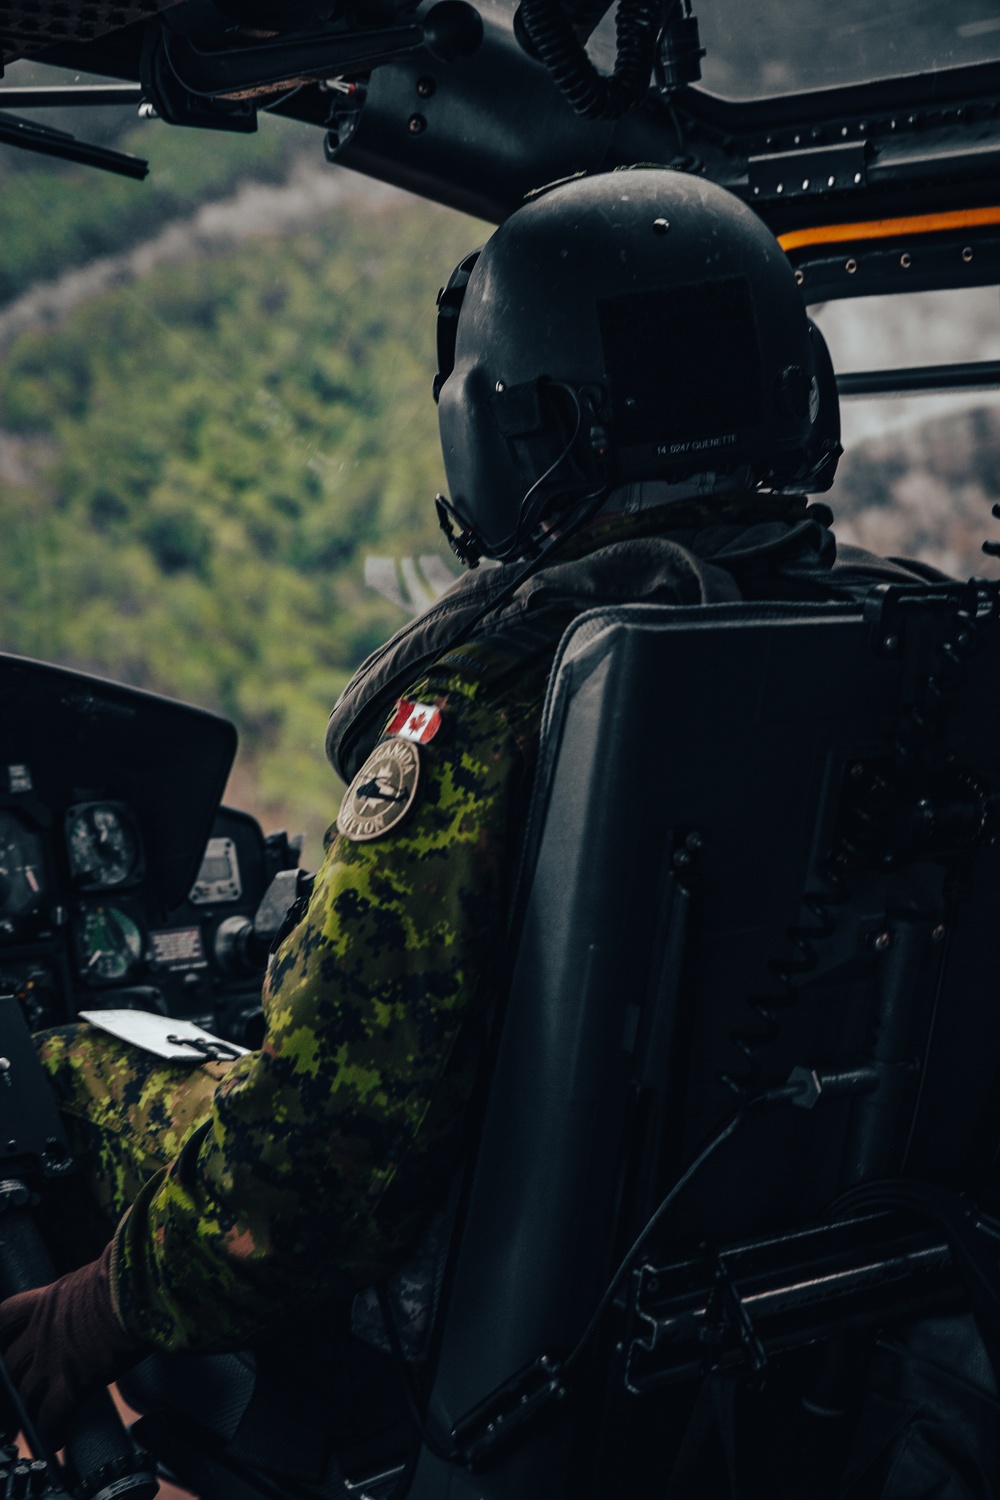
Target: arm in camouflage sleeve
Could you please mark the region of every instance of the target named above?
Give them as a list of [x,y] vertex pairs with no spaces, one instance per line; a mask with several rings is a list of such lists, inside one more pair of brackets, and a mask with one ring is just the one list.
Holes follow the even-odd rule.
[[[267,1034],[263,1050],[238,1061],[216,1093],[211,1115],[191,1136],[171,1165],[148,1182],[117,1230],[111,1283],[119,1316],[130,1333],[169,1350],[237,1347],[309,1298],[343,1297],[390,1269],[412,1241],[451,1169],[480,1050],[484,1018],[500,971],[512,818],[520,826],[525,763],[512,715],[490,704],[481,684],[440,667],[407,695],[442,707],[442,727],[433,741],[422,747],[417,801],[394,830],[369,843],[333,838],[306,914],[273,958],[263,992]],[[537,725],[537,699],[526,718]]]

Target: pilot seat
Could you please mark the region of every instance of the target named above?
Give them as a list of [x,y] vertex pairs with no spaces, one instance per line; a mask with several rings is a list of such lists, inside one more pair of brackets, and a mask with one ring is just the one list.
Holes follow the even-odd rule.
[[861,601],[615,607],[582,614],[564,635],[550,678],[512,930],[510,980],[475,1109],[469,1158],[414,1265],[364,1299],[325,1344],[221,1356],[149,1358],[123,1384],[145,1446],[205,1500],[367,1496],[372,1500],[613,1500],[641,1495],[818,1494],[845,1450],[877,1331],[928,1316],[977,1316],[990,1344],[997,1225],[990,1213],[1000,1132],[1000,853],[996,842],[1000,733],[998,586],[972,584],[882,584]]

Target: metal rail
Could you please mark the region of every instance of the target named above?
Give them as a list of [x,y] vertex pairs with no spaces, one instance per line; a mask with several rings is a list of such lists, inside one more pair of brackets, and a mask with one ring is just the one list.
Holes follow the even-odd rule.
[[846,373],[837,376],[837,388],[842,399],[878,396],[900,396],[970,390],[1000,390],[1000,360],[993,360],[930,366]]
[[852,1330],[870,1329],[889,1319],[943,1309],[962,1303],[961,1279],[944,1236],[937,1230],[907,1228],[885,1214],[834,1222],[747,1243],[713,1254],[705,1247],[699,1256],[663,1267],[646,1264],[634,1276],[623,1351],[626,1388],[634,1394],[695,1376],[707,1369],[764,1368],[769,1356]]
[[0,144],[8,144],[38,153],[98,168],[142,181],[148,174],[148,162],[144,159],[108,148],[79,141],[72,134],[14,116],[3,111],[0,115]]
[[140,85],[129,83],[103,85],[84,85],[57,87],[0,87],[0,108],[32,108],[73,107],[103,105],[137,105],[142,102],[144,95]]

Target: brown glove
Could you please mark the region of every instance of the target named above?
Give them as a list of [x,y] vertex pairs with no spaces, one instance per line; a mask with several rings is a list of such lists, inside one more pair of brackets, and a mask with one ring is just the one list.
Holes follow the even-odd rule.
[[98,1259],[65,1275],[49,1285],[17,1294],[0,1304],[0,1352],[43,1441],[55,1450],[63,1445],[67,1420],[82,1400],[115,1380],[149,1351],[133,1339],[123,1329],[113,1308],[110,1290],[110,1243]]

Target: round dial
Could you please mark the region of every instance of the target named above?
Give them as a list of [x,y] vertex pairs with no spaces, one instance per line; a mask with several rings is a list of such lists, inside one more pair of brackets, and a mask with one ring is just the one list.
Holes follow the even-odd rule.
[[90,803],[71,809],[68,818],[67,835],[71,873],[76,884],[83,889],[99,889],[115,887],[130,882],[138,872],[140,857],[138,837],[129,815],[121,805],[110,803]]
[[15,814],[0,810],[0,918],[15,917],[36,908],[44,892],[44,883],[40,840]]
[[120,908],[102,905],[90,908],[84,913],[79,936],[79,959],[82,976],[88,980],[111,981],[125,978],[133,971],[143,954],[143,936],[137,923]]

